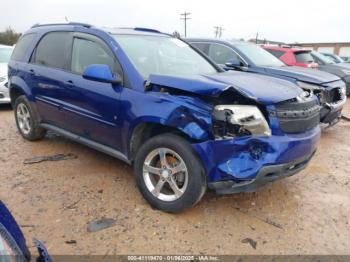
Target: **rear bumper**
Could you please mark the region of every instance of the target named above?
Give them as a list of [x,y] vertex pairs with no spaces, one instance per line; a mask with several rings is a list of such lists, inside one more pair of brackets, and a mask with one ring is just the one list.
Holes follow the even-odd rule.
[[[308,162],[317,148],[320,137],[320,127],[319,126],[300,134],[278,135],[274,135],[267,137],[244,137],[227,140],[212,140],[192,145],[202,162],[207,176],[208,185],[215,186],[215,182],[232,185],[243,186],[247,183],[250,183],[260,177],[272,172],[271,169],[277,169],[273,172],[277,174],[283,173],[292,174],[300,171],[302,166]],[[270,179],[276,176],[270,176]]]
[[255,179],[246,181],[238,182],[231,180],[208,183],[208,188],[214,190],[218,194],[229,194],[247,192],[254,192],[256,191],[270,182],[278,180],[287,177],[291,176],[299,172],[305,168],[314,154],[315,152],[309,156],[294,162],[276,165],[271,165],[262,167],[258,173]]

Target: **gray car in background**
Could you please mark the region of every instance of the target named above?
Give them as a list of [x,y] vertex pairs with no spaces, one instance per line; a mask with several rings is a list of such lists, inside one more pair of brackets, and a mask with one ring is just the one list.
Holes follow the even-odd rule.
[[0,45],[0,104],[8,104],[10,103],[9,90],[8,92],[7,81],[8,83],[7,71],[8,67],[7,64],[10,59],[13,50],[13,46]]
[[320,53],[327,57],[331,59],[331,60],[337,64],[340,63],[345,63],[346,61],[344,60],[339,56],[335,54],[329,53]]
[[350,93],[350,64],[348,63],[336,63],[330,58],[322,54],[312,50],[311,55],[315,62],[319,65],[318,68],[319,70],[327,72],[335,75],[339,77],[345,82],[346,86],[346,93],[349,97]]

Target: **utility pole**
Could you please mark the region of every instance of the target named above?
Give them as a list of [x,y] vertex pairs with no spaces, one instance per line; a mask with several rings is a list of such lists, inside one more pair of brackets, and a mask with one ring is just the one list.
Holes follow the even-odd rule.
[[214,30],[215,36],[215,38],[221,38],[222,34],[222,31],[225,29],[219,26],[214,26],[215,32]]
[[259,32],[257,30],[256,37],[256,42],[255,40],[256,44],[258,44],[258,40]]
[[189,16],[192,14],[190,13],[185,12],[181,14],[180,15],[180,19],[183,20],[184,20],[184,27],[185,37],[187,37],[187,20],[191,19]]

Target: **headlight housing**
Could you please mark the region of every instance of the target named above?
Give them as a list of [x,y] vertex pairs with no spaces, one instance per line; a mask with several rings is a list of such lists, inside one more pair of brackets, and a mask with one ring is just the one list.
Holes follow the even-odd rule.
[[305,89],[312,91],[320,91],[323,89],[318,85],[312,84],[300,81],[297,81],[297,84],[300,88]]
[[258,107],[251,105],[216,105],[213,111],[213,125],[214,133],[217,138],[229,138],[237,136],[249,135],[256,136],[271,136],[271,130],[264,116],[261,112]]
[[346,69],[345,69],[340,70],[346,75],[350,75],[350,70]]

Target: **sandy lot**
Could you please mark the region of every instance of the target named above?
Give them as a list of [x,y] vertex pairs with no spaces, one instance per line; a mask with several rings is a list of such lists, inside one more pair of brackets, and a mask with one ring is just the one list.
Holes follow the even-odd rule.
[[[22,228],[27,239],[38,238],[44,242],[50,254],[207,254],[350,254],[350,123],[343,120],[337,125],[323,132],[321,143],[318,151],[307,169],[297,175],[274,183],[255,193],[243,194],[221,197],[208,192],[198,206],[181,214],[173,215],[154,210],[143,199],[136,188],[131,168],[118,160],[58,136],[50,135],[40,142],[28,142],[23,140],[17,132],[11,108],[2,106],[0,110],[0,199],[4,201],[15,216]],[[58,154],[71,153],[77,155],[77,159],[28,165],[22,164],[25,159],[37,156]],[[87,223],[104,217],[116,219],[115,226],[96,232],[87,232]],[[255,249],[248,243],[241,242],[248,237],[256,242]],[[350,116],[350,100],[344,114]],[[66,244],[71,240],[75,240],[76,244]]]

